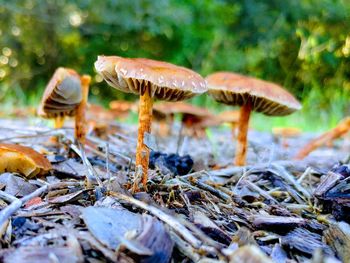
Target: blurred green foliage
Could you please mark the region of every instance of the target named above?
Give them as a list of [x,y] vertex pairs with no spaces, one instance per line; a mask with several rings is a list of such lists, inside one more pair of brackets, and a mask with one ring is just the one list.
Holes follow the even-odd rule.
[[[82,73],[88,73],[93,76],[92,99],[110,100],[114,98],[135,98],[132,96],[116,92],[103,83],[94,71],[93,64],[99,54],[133,57],[145,57],[168,61],[191,68],[205,75],[218,70],[227,70],[243,73],[279,83],[283,85],[303,101],[305,110],[319,116],[323,112],[330,112],[339,117],[349,114],[350,74],[350,2],[346,0],[158,0],[75,0],[0,0],[0,99],[30,103],[37,101],[46,83],[57,66],[71,67]],[[195,103],[215,105],[209,97],[201,96]]]

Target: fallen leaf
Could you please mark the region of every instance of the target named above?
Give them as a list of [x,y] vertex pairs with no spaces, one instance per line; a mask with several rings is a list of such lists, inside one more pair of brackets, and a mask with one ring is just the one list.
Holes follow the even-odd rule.
[[166,231],[162,223],[149,215],[144,215],[136,214],[124,209],[113,209],[101,207],[89,207],[82,209],[82,217],[90,232],[103,244],[109,248],[115,250],[121,247],[121,246],[126,248],[131,252],[138,255],[143,255],[142,259],[138,259],[137,262],[169,262],[172,252],[174,244],[169,235]]
[[36,205],[42,203],[42,199],[40,197],[36,197],[30,200],[25,204],[25,208],[29,208],[31,206]]
[[43,175],[52,169],[50,162],[41,154],[37,152],[31,148],[19,145],[11,144],[0,143],[0,172],[10,172],[19,173],[28,177],[33,177],[37,175]]
[[28,182],[24,179],[20,177],[10,173],[4,173],[0,175],[0,183],[4,184],[6,186],[5,191],[8,194],[19,197],[22,197],[31,193],[35,191],[37,188],[36,186]]

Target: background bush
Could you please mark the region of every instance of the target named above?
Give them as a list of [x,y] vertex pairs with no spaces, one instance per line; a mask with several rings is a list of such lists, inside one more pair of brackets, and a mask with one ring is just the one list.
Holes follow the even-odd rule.
[[[62,0],[0,0],[0,100],[31,104],[38,100],[45,85],[57,66],[71,67],[82,73],[88,73],[93,76],[92,99],[106,102],[113,98],[136,98],[108,88],[94,72],[93,64],[99,54],[135,57],[145,57],[168,61],[191,68],[205,75],[218,70],[228,70],[251,75],[282,84],[304,102],[304,112],[316,116],[325,115],[328,121],[331,117],[338,119],[349,113],[350,73],[350,2],[346,0],[300,0],[296,1],[266,0],[105,0],[78,0],[74,1]],[[213,101],[202,95],[196,102],[214,107]]]

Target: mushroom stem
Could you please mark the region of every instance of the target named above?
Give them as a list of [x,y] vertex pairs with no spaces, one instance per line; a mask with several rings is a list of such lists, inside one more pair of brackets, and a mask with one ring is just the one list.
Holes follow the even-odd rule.
[[230,125],[231,126],[232,138],[234,140],[236,140],[236,133],[237,123],[235,122],[231,122]]
[[83,144],[85,143],[86,131],[86,118],[85,113],[88,99],[89,87],[91,79],[91,77],[87,75],[83,75],[81,78],[82,95],[82,99],[76,110],[75,123],[75,139],[81,143]]
[[252,101],[249,99],[246,103],[246,104],[242,106],[240,110],[240,114],[238,124],[238,134],[237,139],[236,154],[235,165],[239,166],[243,166],[246,164],[247,142],[247,136],[248,128],[249,124],[250,114],[252,110]]
[[[136,167],[142,166],[142,182],[145,187],[147,182],[148,176],[148,170],[150,150],[144,142],[145,133],[150,133],[151,131],[152,112],[153,102],[150,92],[150,88],[147,86],[144,92],[140,97],[139,108],[139,118],[138,137],[136,155]],[[134,184],[134,189],[138,189],[137,188]]]
[[55,118],[54,121],[54,127],[55,129],[59,129],[63,127],[64,121],[64,116],[59,116]]
[[169,133],[170,129],[168,124],[166,120],[163,120],[159,121],[159,134],[161,137],[165,137],[169,136]]
[[293,158],[297,160],[301,160],[303,159],[319,147],[336,139],[349,132],[350,128],[350,117],[346,117],[348,118],[343,119],[336,127],[329,131],[316,138],[302,148],[297,154],[297,155]]

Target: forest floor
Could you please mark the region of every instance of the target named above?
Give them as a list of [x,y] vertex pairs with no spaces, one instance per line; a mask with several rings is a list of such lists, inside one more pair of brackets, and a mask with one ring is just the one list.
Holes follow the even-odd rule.
[[18,174],[1,171],[0,178],[0,230],[1,240],[0,261],[7,262],[240,262],[350,262],[350,170],[349,166],[350,140],[345,137],[315,151],[302,161],[293,160],[294,155],[317,134],[305,134],[292,138],[284,139],[278,138],[267,132],[250,131],[247,167],[233,167],[235,146],[230,129],[211,129],[204,138],[185,137],[180,144],[176,124],[171,135],[164,138],[149,136],[146,144],[152,149],[147,192],[140,192],[133,194],[129,190],[135,175],[134,155],[135,156],[137,127],[129,124],[110,124],[105,128],[89,133],[84,149],[73,143],[73,131],[68,121],[66,128],[53,130],[40,121],[1,119],[0,124],[0,143],[16,143],[30,147],[45,155],[54,167],[46,177],[26,178]]

